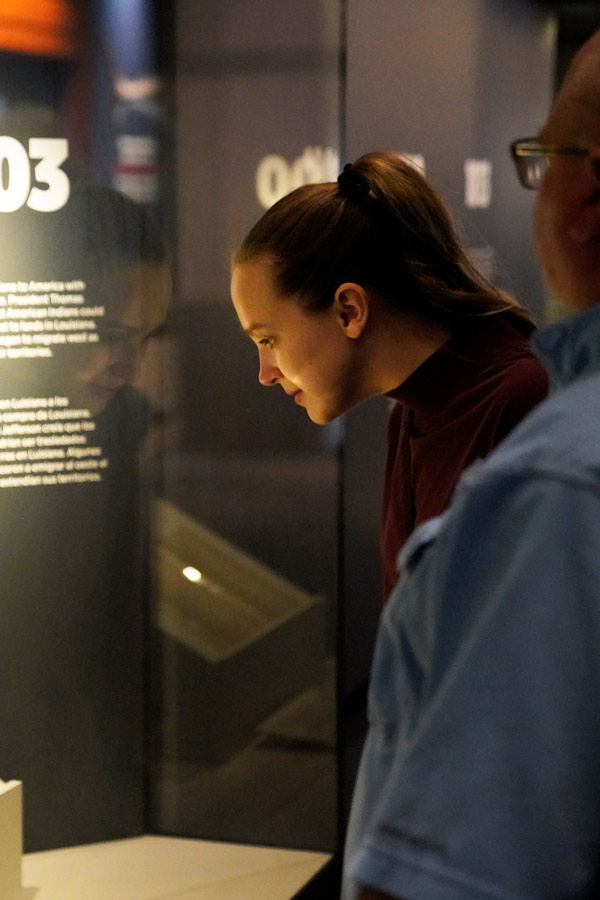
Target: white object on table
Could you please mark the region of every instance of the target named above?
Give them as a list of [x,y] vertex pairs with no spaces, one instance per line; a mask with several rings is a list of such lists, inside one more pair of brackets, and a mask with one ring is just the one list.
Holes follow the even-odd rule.
[[0,899],[5,900],[22,900],[21,876],[22,858],[22,783],[18,781],[5,782],[0,779]]
[[289,900],[330,858],[330,854],[168,837],[143,835],[135,838],[30,854],[23,856],[23,900]]

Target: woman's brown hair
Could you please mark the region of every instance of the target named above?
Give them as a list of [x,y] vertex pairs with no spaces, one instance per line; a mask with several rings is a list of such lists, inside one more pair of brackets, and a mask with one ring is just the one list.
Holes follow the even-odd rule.
[[392,307],[412,311],[455,325],[468,318],[505,313],[519,330],[528,335],[534,327],[528,313],[509,296],[487,281],[472,263],[459,238],[447,207],[423,175],[409,162],[392,152],[373,152],[362,156],[352,165],[346,166],[338,182],[306,185],[294,190],[271,207],[248,233],[234,257],[234,265],[266,257],[273,263],[277,288],[283,295],[292,296],[308,311],[322,311],[331,305],[338,285],[352,281],[374,291],[381,300]]

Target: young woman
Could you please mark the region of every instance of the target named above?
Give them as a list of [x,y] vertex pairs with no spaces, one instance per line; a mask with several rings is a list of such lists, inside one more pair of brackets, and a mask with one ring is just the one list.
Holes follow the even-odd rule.
[[396,581],[396,556],[414,526],[443,511],[465,466],[488,453],[547,392],[547,376],[529,348],[527,337],[534,328],[527,312],[482,277],[470,261],[459,240],[446,207],[423,176],[396,153],[373,152],[346,166],[336,182],[299,187],[268,210],[250,231],[234,257],[231,290],[237,317],[259,350],[259,380],[264,386],[280,385],[316,424],[324,424],[373,396],[385,394],[392,398],[383,507],[382,543],[385,596]]

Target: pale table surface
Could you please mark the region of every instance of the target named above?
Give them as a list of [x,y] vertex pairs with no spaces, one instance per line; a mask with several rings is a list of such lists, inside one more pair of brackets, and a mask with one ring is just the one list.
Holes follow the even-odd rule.
[[23,856],[23,900],[288,900],[330,859],[329,854],[146,835],[124,840],[29,854]]

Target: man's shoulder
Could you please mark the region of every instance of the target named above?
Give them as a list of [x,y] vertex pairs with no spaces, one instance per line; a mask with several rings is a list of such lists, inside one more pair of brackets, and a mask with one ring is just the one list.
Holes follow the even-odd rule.
[[[522,539],[525,529],[529,537],[554,528],[552,518],[559,509],[563,519],[570,515],[579,516],[583,494],[586,507],[593,505],[595,517],[600,515],[600,373],[585,377],[552,394],[529,414],[486,459],[477,461],[462,474],[451,504],[443,514],[416,529],[402,549],[398,559],[398,569],[409,572],[419,568],[423,577],[432,578],[431,589],[435,595],[437,578],[445,575],[447,566],[454,571],[457,560],[472,555],[474,544],[482,551],[481,539],[493,558],[498,556],[499,547],[506,549]],[[441,544],[440,552],[431,557],[432,565],[421,568],[419,564],[430,548]]]
[[578,476],[600,480],[600,372],[579,379],[566,387],[552,393],[536,407],[499,446],[478,469],[476,477],[481,478],[510,474],[543,474],[564,477]]
[[[578,380],[569,386],[551,394],[534,409],[497,447],[487,458],[477,461],[463,472],[451,503],[445,513],[415,531],[403,549],[399,564],[410,568],[420,557],[424,549],[437,541],[438,536],[466,521],[477,522],[487,530],[494,530],[496,518],[490,511],[508,507],[521,508],[525,494],[530,497],[536,507],[545,492],[559,490],[566,495],[582,488],[600,497],[600,372]],[[513,525],[518,529],[519,524],[516,520]]]

